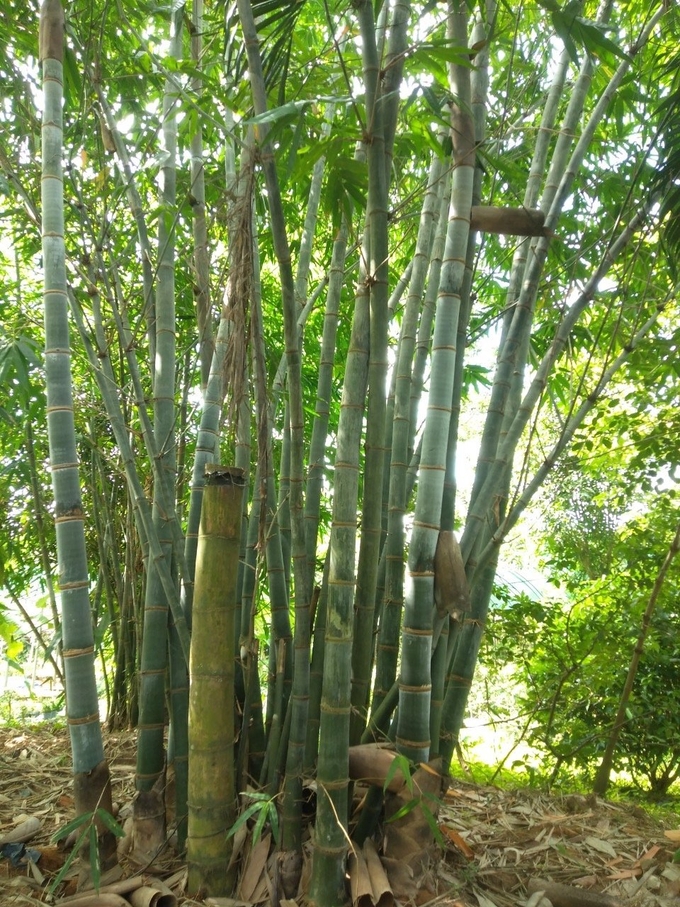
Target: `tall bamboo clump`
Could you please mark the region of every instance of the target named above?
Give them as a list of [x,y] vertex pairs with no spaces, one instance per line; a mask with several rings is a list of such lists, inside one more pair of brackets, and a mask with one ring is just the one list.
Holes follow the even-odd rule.
[[[279,178],[267,130],[281,112],[270,115],[253,5],[243,0],[238,7],[247,50],[261,159],[266,180],[268,213],[282,287],[290,399],[282,415],[271,406],[268,432],[281,431],[280,470],[277,478],[267,453],[262,495],[266,502],[266,549],[275,643],[271,646],[266,784],[274,792],[288,743],[288,776],[283,811],[289,829],[294,828],[299,782],[300,719],[309,711],[304,767],[317,770],[317,803],[311,900],[331,904],[343,899],[348,826],[348,743],[360,739],[372,704],[368,734],[392,736],[401,752],[418,762],[439,753],[445,771],[453,753],[495,571],[494,554],[508,529],[506,511],[515,452],[567,336],[582,313],[587,290],[567,313],[528,393],[524,387],[540,275],[560,212],[598,123],[631,61],[626,57],[601,102],[589,108],[590,120],[581,140],[573,139],[584,113],[594,63],[585,55],[572,99],[563,96],[571,57],[565,52],[547,94],[522,209],[512,210],[481,205],[482,169],[476,156],[485,139],[490,54],[487,45],[498,8],[489,1],[471,22],[467,3],[449,3],[446,38],[449,47],[479,49],[451,60],[448,71],[451,120],[428,174],[414,256],[398,281],[391,271],[390,175],[399,101],[400,64],[406,53],[410,9],[406,3],[383,4],[377,21],[371,4],[357,3],[354,14],[361,36],[362,106],[353,108],[362,138],[356,160],[365,161],[368,188],[366,212],[345,227],[358,233],[359,261],[338,425],[333,438],[332,520],[329,553],[323,577],[315,573],[319,467],[325,457],[315,429],[327,434],[327,399],[317,400],[305,517],[307,573],[290,567],[289,538],[296,558],[301,556],[299,516],[299,450],[292,436],[300,430],[297,347],[302,343],[303,308],[291,327],[290,245],[282,215]],[[456,515],[455,465],[475,267],[481,240],[477,231],[519,236],[511,268],[497,370],[470,507],[460,546],[452,532]],[[394,403],[387,399],[387,343],[396,322],[394,313],[407,292],[395,362]],[[311,677],[315,686],[307,704],[309,600],[312,579],[321,580],[315,614]],[[403,581],[404,517],[415,488],[415,510],[405,585]],[[302,609],[295,619],[295,659],[290,659],[290,623],[286,612],[302,591]],[[341,229],[333,246],[332,273],[338,275],[347,250]],[[263,411],[262,351],[256,353],[258,408]],[[428,366],[427,413],[421,433],[417,424]],[[575,409],[565,438],[572,435],[589,410]],[[609,247],[618,254],[632,234],[627,228]],[[332,338],[335,301],[329,289],[327,310]],[[377,661],[373,703],[367,689]],[[272,382],[278,397],[284,364]],[[513,511],[516,517],[529,498],[521,496]],[[292,833],[285,849],[300,846]],[[329,363],[329,349],[323,344],[323,366]],[[472,603],[472,617],[459,624]],[[330,393],[319,379],[320,396]]]
[[[81,816],[100,807],[112,813],[110,777],[103,747],[94,663],[94,642],[89,599],[89,579],[84,528],[84,515],[80,489],[72,388],[65,251],[62,161],[62,123],[64,16],[60,0],[46,0],[41,10],[40,27],[40,56],[43,72],[42,177],[42,244],[44,267],[45,374],[50,458],[55,505],[67,719],[72,749],[76,814]],[[102,825],[100,835],[100,863],[106,869],[116,862],[115,837]]]
[[[329,152],[329,170],[317,154],[308,194],[286,180],[289,115],[276,63],[264,0],[240,0],[236,44],[247,47],[248,77],[230,87],[220,149],[206,147],[221,126],[204,108],[202,29],[212,28],[211,10],[197,3],[192,20],[192,82],[167,72],[157,82],[156,102],[163,105],[162,191],[157,253],[149,242],[147,201],[159,198],[117,131],[117,109],[97,82],[98,106],[114,141],[120,186],[129,201],[143,294],[130,292],[109,232],[117,210],[107,209],[105,239],[96,242],[88,278],[95,331],[75,296],[72,305],[128,483],[148,578],[144,635],[138,788],[150,787],[162,776],[168,640],[173,650],[171,759],[181,766],[183,671],[195,594],[195,643],[206,646],[195,665],[190,724],[197,743],[189,800],[191,888],[218,892],[228,859],[225,829],[234,818],[235,791],[257,786],[281,808],[286,894],[293,897],[301,863],[305,779],[317,777],[311,900],[324,906],[343,902],[350,822],[350,744],[387,738],[413,762],[439,757],[446,773],[462,721],[501,543],[551,465],[586,418],[606,381],[654,322],[645,318],[592,392],[575,402],[555,449],[513,501],[513,462],[574,328],[591,306],[598,284],[644,222],[644,210],[611,223],[598,266],[549,325],[538,294],[549,249],[587,149],[634,57],[621,59],[597,103],[589,99],[597,63],[584,54],[578,72],[567,51],[552,69],[552,85],[535,95],[543,115],[525,129],[533,151],[520,210],[491,206],[483,156],[503,153],[503,122],[487,137],[487,121],[495,116],[487,85],[497,92],[502,74],[492,70],[496,18],[510,13],[490,0],[477,8],[458,0],[437,8],[436,40],[446,64],[439,73],[440,131],[413,161],[411,138],[400,135],[401,123],[417,108],[402,103],[402,67],[416,64],[414,12],[409,3],[356,3],[331,25],[350,23],[340,68],[357,94],[353,104],[306,104],[292,148],[306,131]],[[488,305],[501,319],[500,346],[467,517],[457,497],[456,464],[471,323],[478,326],[487,267],[507,291]],[[237,573],[228,573],[229,601],[218,601],[227,580],[219,571],[193,586],[201,505],[209,509],[204,463],[233,461],[251,472]],[[201,395],[194,437],[180,439],[194,460],[189,490],[178,481],[174,439],[189,423],[187,401]],[[211,230],[224,250],[226,297],[218,318],[210,312],[210,284],[220,265],[207,270]],[[360,202],[329,213],[339,151],[350,144],[346,165]],[[176,314],[183,267],[191,272],[198,319],[189,331]],[[205,727],[201,721],[213,670],[231,692]],[[175,150],[174,112],[190,131],[192,162]],[[527,380],[537,316],[543,333],[555,329]],[[220,801],[212,804],[206,788],[212,765],[206,742],[214,742]],[[197,357],[196,371],[184,384],[176,366],[178,349]],[[153,505],[135,467],[137,438],[153,485]],[[121,346],[119,387],[107,353],[112,332]],[[203,608],[219,610],[220,634],[207,634]],[[188,236],[190,219],[194,244],[189,269],[176,235]],[[191,498],[184,538],[175,506],[175,490],[182,505]],[[319,355],[307,319],[324,320]],[[505,257],[487,243],[490,232],[505,234]],[[659,18],[655,10],[635,46],[642,47]],[[191,189],[186,206],[174,191],[174,178]],[[183,54],[176,8],[174,58]],[[208,210],[218,188],[227,212]],[[230,571],[237,548],[229,539]],[[148,141],[160,140],[156,122]],[[378,787],[370,797],[379,812]],[[143,298],[138,311],[127,300]],[[166,814],[159,794],[158,819]]]

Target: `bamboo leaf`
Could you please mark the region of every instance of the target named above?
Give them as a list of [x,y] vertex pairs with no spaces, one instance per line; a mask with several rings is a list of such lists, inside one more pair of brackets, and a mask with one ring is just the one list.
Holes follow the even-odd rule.
[[397,773],[401,774],[404,780],[406,786],[409,792],[413,793],[413,780],[411,774],[410,764],[407,758],[400,754],[396,754],[388,769],[383,786],[383,791],[387,791],[390,783]]
[[275,123],[283,119],[289,119],[300,113],[310,105],[310,101],[305,100],[303,101],[291,101],[278,107],[271,108],[261,114],[255,116],[246,121],[250,125],[256,126]]
[[605,34],[605,27],[577,15],[580,4],[570,2],[561,10],[554,10],[551,17],[556,32],[563,42],[573,62],[578,66],[579,60],[577,44],[583,48],[589,56],[598,58],[604,55],[610,55],[630,62],[631,58]]
[[265,822],[268,816],[268,808],[264,805],[260,807],[256,822],[253,829],[253,841],[256,845],[261,837]]
[[253,804],[245,810],[241,814],[227,832],[227,838],[231,837],[236,834],[238,830],[244,826],[253,815],[263,810],[263,805],[259,802]]
[[[64,864],[48,888],[49,896],[53,895],[56,890],[67,875],[72,865],[76,859],[79,853],[83,843],[88,833],[88,829],[86,826],[78,837],[74,846],[68,855]],[[84,817],[87,818],[87,813]]]
[[270,824],[275,843],[278,845],[279,841],[279,821],[278,812],[274,803],[272,802],[269,812]]
[[[440,846],[444,846],[445,843],[443,835],[440,829],[435,815],[429,807],[422,801],[420,805],[425,819],[435,839]],[[436,797],[432,797],[435,803],[436,807],[438,807],[439,802]]]
[[410,814],[421,803],[420,798],[415,797],[408,801],[386,820],[387,823],[392,823]]
[[271,800],[271,796],[265,792],[253,791],[245,792],[242,795],[252,800],[262,802],[268,802]]
[[98,807],[96,811],[96,816],[100,819],[107,829],[113,833],[116,837],[121,838],[125,836],[125,831],[112,815],[106,810],[100,807]]
[[67,837],[75,830],[91,822],[92,818],[92,813],[84,813],[76,817],[52,835],[51,842],[55,843],[62,839]]

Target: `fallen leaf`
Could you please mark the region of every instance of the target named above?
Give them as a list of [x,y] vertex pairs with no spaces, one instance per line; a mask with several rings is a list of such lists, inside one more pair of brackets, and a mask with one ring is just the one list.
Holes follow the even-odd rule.
[[475,887],[474,894],[480,907],[497,907],[497,905],[490,899],[484,895],[477,889]]
[[661,849],[661,845],[654,845],[644,852],[633,865],[634,867],[638,867],[642,866],[643,862],[652,860],[658,853]]
[[599,838],[589,836],[585,838],[585,842],[588,846],[597,851],[608,855],[612,857],[616,857],[617,853],[610,843]]
[[252,902],[257,900],[256,891],[260,885],[265,869],[271,841],[271,834],[264,837],[253,847],[248,856],[240,883],[238,892],[243,901]]
[[474,859],[474,852],[461,835],[453,829],[445,825],[441,825],[440,829],[443,835],[459,850],[460,850],[467,859]]
[[642,872],[641,867],[636,868],[617,870],[606,877],[611,880],[620,880],[624,879],[637,878]]

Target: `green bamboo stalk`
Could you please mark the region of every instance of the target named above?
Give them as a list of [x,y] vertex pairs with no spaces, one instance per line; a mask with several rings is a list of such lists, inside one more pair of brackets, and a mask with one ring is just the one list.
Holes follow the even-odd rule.
[[[524,366],[515,354],[523,348],[528,351],[527,344],[540,277],[548,252],[550,238],[543,238],[538,241],[524,276],[521,293],[518,298],[512,325],[499,360],[498,373],[500,382],[505,375],[506,395],[512,385],[520,383],[516,375],[523,375]],[[562,177],[555,192],[549,191],[551,202],[545,225],[553,232],[563,207],[571,191],[576,174],[592,141],[596,129],[601,122],[617,90],[632,65],[632,56],[622,61],[599,98],[562,173]],[[482,539],[488,511],[497,494],[497,478],[506,472],[512,441],[508,439],[504,443],[502,459],[496,453],[503,421],[502,415],[495,411],[494,418],[497,434],[494,455],[487,459],[478,479],[476,478],[461,546],[464,558],[468,559],[476,537]],[[664,12],[660,9],[651,17],[639,40],[636,52],[646,43]],[[589,73],[583,73],[584,83],[590,84]],[[509,381],[509,368],[514,371],[513,381]],[[581,102],[576,107],[578,113],[582,106]],[[549,175],[549,183],[555,182]],[[551,165],[551,174],[555,168]]]
[[[299,313],[304,308],[307,302],[309,277],[317,221],[325,168],[325,157],[321,156],[315,163],[312,172],[306,210],[301,239],[294,284],[295,288],[295,296]],[[327,139],[331,131],[331,126],[335,110],[335,105],[331,103],[327,107],[324,121],[321,128],[321,141]]]
[[169,613],[169,623],[168,656],[169,660],[169,710],[171,718],[168,737],[167,764],[174,777],[174,797],[175,828],[178,852],[184,853],[188,831],[188,825],[189,719],[189,680],[179,635],[172,613]]
[[[84,517],[79,479],[72,386],[68,316],[62,167],[64,14],[59,0],[47,0],[41,8],[39,41],[43,83],[42,156],[42,249],[44,270],[45,379],[46,383],[48,432],[54,498],[62,625],[62,637],[66,694],[66,707],[73,761],[75,805],[77,816],[93,811],[98,805],[112,812],[110,774],[104,755],[94,664],[94,643],[89,600],[89,579],[84,528]],[[116,863],[115,838],[102,827],[99,831],[100,861],[105,870]]]
[[[385,560],[385,543],[388,531],[388,519],[390,476],[390,465],[392,457],[392,445],[394,426],[394,417],[397,371],[394,367],[391,371],[390,388],[387,396],[385,426],[385,438],[384,443],[385,461],[383,473],[383,540],[381,549],[378,578],[378,584],[376,590],[374,617],[375,631],[380,621],[379,614],[384,600],[386,567]],[[390,295],[388,303],[388,310],[390,321],[394,318],[395,312],[408,288],[411,278],[413,267],[413,258],[411,258],[397,281]],[[431,239],[433,242],[435,230],[431,230]],[[428,260],[433,249],[429,248],[427,256]],[[436,225],[436,217],[432,225]]]
[[373,5],[363,1],[356,8],[361,36],[363,74],[366,100],[365,108],[368,184],[366,223],[368,256],[365,265],[370,297],[369,389],[367,405],[361,536],[356,578],[354,641],[352,652],[353,704],[350,743],[359,741],[365,725],[374,648],[373,641],[374,614],[380,553],[384,527],[383,486],[386,457],[385,438],[389,286],[388,195],[390,154],[386,154],[386,136],[393,141],[398,107],[392,100],[398,97],[409,8],[407,4],[397,5],[389,34],[387,59],[390,85],[389,93],[380,83],[381,62],[378,53]]
[[345,275],[345,261],[347,253],[348,227],[344,217],[341,226],[334,240],[328,282],[317,384],[315,410],[308,459],[309,464],[305,504],[307,564],[310,588],[313,584],[316,571],[316,554],[321,495],[325,468],[325,458],[330,412],[330,402],[333,384],[333,372],[340,304]]
[[333,484],[334,490],[330,546],[330,566],[319,734],[317,777],[318,792],[310,902],[327,907],[344,901],[344,863],[346,851],[348,752],[351,681],[351,656],[353,621],[353,586],[355,579],[355,555],[360,447],[368,367],[367,343],[369,316],[368,287],[360,283],[356,294],[353,321],[344,379]]
[[[235,465],[242,470],[245,486],[249,487],[252,449],[251,434],[252,406],[248,397],[249,375],[245,375],[243,379],[244,395],[238,408],[234,455]],[[244,622],[244,610],[243,597],[249,529],[249,495],[247,489],[243,496],[241,536],[241,545],[239,556],[236,604],[236,622],[234,644],[234,656],[244,668],[242,626]],[[248,669],[236,671],[237,696],[244,709],[252,710],[253,703],[248,702],[246,694],[249,681]],[[249,717],[249,724],[242,729],[243,747],[247,746],[251,720],[256,720]],[[246,606],[246,625],[250,626],[252,607],[250,601]],[[260,702],[258,713],[261,722],[262,707]],[[242,789],[240,772],[237,778]]]
[[[255,635],[255,607],[258,572],[258,550],[260,530],[264,533],[264,527],[261,523],[261,501],[262,485],[260,477],[262,465],[258,457],[253,483],[253,492],[250,516],[241,534],[246,536],[241,587],[239,652],[244,679],[244,718],[241,731],[244,753],[239,762],[239,779],[245,768],[245,753],[247,749],[249,770],[252,777],[258,780],[261,776],[266,747],[258,666],[259,645]],[[249,710],[250,720],[246,723],[246,710]],[[267,702],[268,708],[272,704],[269,697]]]
[[[162,143],[164,154],[161,175],[162,212],[158,230],[158,276],[155,319],[151,326],[156,352],[152,373],[154,432],[161,483],[155,480],[152,519],[168,567],[172,569],[173,541],[169,514],[174,511],[174,489],[176,470],[175,410],[176,341],[175,336],[174,222],[172,213],[176,206],[176,168],[177,136],[176,113],[177,96],[175,86],[168,80],[165,87],[163,103]],[[164,729],[165,721],[165,677],[168,661],[168,603],[158,571],[150,568],[147,578],[141,660],[136,786],[139,791],[150,791],[162,775],[165,765]],[[181,57],[182,7],[173,12],[170,25],[170,55],[176,58]],[[141,821],[142,798],[137,798],[135,819]]]
[[[170,608],[169,613],[168,657],[169,661],[169,712],[171,717],[168,737],[167,758],[168,771],[174,775],[175,822],[177,849],[182,854],[185,849],[188,825],[188,746],[189,682],[188,666],[183,654],[179,629]],[[176,467],[175,500],[179,502],[184,499],[182,486],[185,479],[186,439],[186,418],[191,377],[193,370],[193,351],[187,350],[185,357],[185,366],[182,377],[182,399],[180,405]],[[181,520],[181,507],[178,502],[175,508],[176,520]]]
[[290,410],[287,401],[284,408],[279,461],[278,484],[277,522],[280,534],[286,589],[290,591],[291,537],[290,491],[291,449]]
[[412,369],[411,412],[409,421],[411,434],[408,450],[409,465],[414,455],[416,433],[418,426],[418,412],[424,391],[425,373],[428,367],[437,299],[448,230],[448,217],[450,204],[453,167],[445,172],[445,181],[437,223],[421,318],[418,328],[415,356]]
[[480,647],[488,610],[488,605],[496,574],[497,559],[491,558],[477,574],[477,581],[471,590],[471,615],[465,621],[456,641],[455,651],[449,661],[446,689],[441,716],[439,744],[439,754],[442,760],[442,772],[448,772],[464,720],[465,710]]
[[[362,278],[356,292],[353,321],[343,385],[334,476],[333,516],[331,530],[327,605],[323,612],[326,628],[323,650],[323,673],[319,724],[317,780],[321,794],[317,801],[314,860],[310,892],[310,902],[330,905],[344,901],[344,867],[346,847],[348,750],[350,713],[353,588],[355,580],[355,556],[360,449],[368,374],[369,288]],[[368,251],[364,242],[363,261],[368,262]],[[315,747],[312,741],[307,752]]]
[[[489,494],[502,496],[508,485],[513,453],[521,434],[521,426],[526,424],[540,393],[554,362],[552,347],[539,370],[539,382],[530,386],[525,402],[514,408],[515,417],[502,420],[505,435],[491,464],[486,466],[484,482],[479,489],[476,507],[472,502],[468,518],[472,515],[477,524],[470,533],[467,550],[468,570],[473,586],[473,603],[472,622],[463,629],[451,671],[458,679],[450,694],[451,716],[448,720],[448,733],[451,738],[457,738],[462,721],[487,611],[491,585],[487,580],[489,571],[495,569],[500,545],[531,499],[560,455],[565,450],[579,425],[596,404],[607,383],[658,318],[658,310],[646,322],[600,377],[595,388],[568,421],[555,445],[506,515],[502,503],[500,525],[480,533],[478,518],[485,501],[489,507]],[[549,190],[551,205],[547,223],[555,224],[597,125],[602,119],[614,93],[631,62],[625,59],[613,75],[607,88],[601,95],[573,151],[556,191]],[[535,296],[547,249],[546,240],[539,240],[524,275],[523,287],[518,302],[526,312]],[[643,47],[656,25],[662,9],[650,17],[637,48]],[[573,326],[569,317],[565,335],[559,327],[555,340],[559,349]],[[602,264],[607,269],[612,261],[610,248],[605,254]],[[617,252],[626,244],[631,235],[624,231]],[[589,283],[587,300],[591,300],[596,284]],[[585,307],[585,298],[577,300],[577,308]],[[570,311],[571,317],[578,317],[576,312]]]
[[[258,471],[261,476],[262,487],[260,493],[264,503],[264,513],[257,516],[264,523],[261,527],[266,557],[272,628],[272,644],[282,642],[281,651],[285,653],[283,676],[281,724],[290,695],[293,670],[292,631],[289,608],[289,588],[279,521],[272,443],[273,434],[267,395],[267,375],[258,248],[253,245],[253,276],[251,292],[251,330],[250,334],[253,366],[253,379],[258,430]],[[273,682],[280,672],[276,671],[271,674]],[[268,706],[272,690],[268,694]],[[271,758],[276,759],[275,752]]]
[[286,664],[290,662],[289,654],[290,646],[290,640],[280,639],[275,643],[270,645],[270,674],[273,680],[269,687],[268,697],[272,698],[272,717],[268,729],[267,746],[263,768],[263,777],[260,782],[266,789],[269,795],[273,796],[278,792],[280,783],[279,764],[281,741],[284,732],[285,718],[288,712],[285,694],[286,678]]
[[[308,575],[307,580],[309,590],[313,588],[316,565],[316,546],[324,468],[323,466],[328,426],[330,390],[332,384],[333,364],[339,305],[343,282],[347,239],[347,231],[344,225],[341,229],[342,240],[334,242],[330,283],[325,313],[321,359],[318,377],[316,410],[310,445],[309,468],[304,506],[305,536]],[[306,320],[316,300],[330,280],[323,278],[313,293],[307,299],[307,286],[325,164],[323,156],[316,163],[313,169],[295,280],[295,294],[299,312],[297,323],[301,338]],[[289,411],[286,405],[280,473],[279,502],[278,516],[290,527],[288,500],[289,496],[290,447]],[[310,676],[310,694],[316,705],[316,720],[308,720],[305,735],[304,756],[305,768],[310,768],[310,745],[314,749],[313,763],[316,752],[316,734],[314,730],[318,731],[318,702],[321,687],[316,688]],[[287,370],[287,356],[281,358],[272,386],[269,419],[273,423]],[[322,129],[322,136],[329,136],[334,107],[330,104]],[[315,660],[317,672],[322,670],[323,645],[317,645]],[[303,747],[299,740],[295,745],[298,751]],[[287,569],[287,587],[290,588],[290,577]],[[287,568],[289,561],[287,554],[283,560]],[[291,821],[297,822],[297,810]]]
[[119,604],[120,636],[119,652],[116,661],[112,695],[112,708],[109,714],[108,726],[111,731],[127,726],[132,727],[136,726],[137,709],[136,656],[137,650],[136,630],[137,622],[137,610],[135,606],[135,572],[134,567],[138,552],[138,541],[134,529],[134,518],[129,487],[127,493],[127,505],[125,509],[123,584],[122,596]]
[[[455,523],[457,450],[463,390],[465,356],[469,320],[472,310],[472,288],[478,248],[478,234],[470,230],[465,262],[465,269],[461,290],[461,310],[458,321],[456,345],[457,350],[452,393],[452,411],[450,423],[440,527],[444,531],[453,531]],[[474,125],[475,143],[478,148],[486,139],[486,117],[489,76],[489,42],[484,19],[478,14],[471,35],[471,46],[482,48],[475,57],[471,75],[471,109]],[[475,171],[472,194],[472,206],[479,205],[481,201],[483,170],[478,165]],[[485,21],[493,23],[497,10],[495,0],[487,0]],[[433,746],[439,737],[438,732],[432,736]],[[459,627],[454,626],[450,629],[455,633]],[[447,620],[445,625],[448,634],[449,624]],[[433,717],[430,724],[438,724]]]
[[[120,547],[119,540],[112,536],[117,508],[115,499],[110,503],[105,490],[97,496],[96,489],[107,489],[108,481],[100,455],[96,457],[100,481],[97,482],[94,475],[92,480],[93,496],[93,504],[97,513],[99,501],[104,513],[95,517],[95,524],[99,527],[96,533],[102,567],[110,563],[116,586],[115,598],[119,602],[123,601],[124,587],[121,565],[118,553]],[[92,321],[97,349],[107,349],[107,344],[101,307],[101,299],[99,293],[91,292],[90,297],[92,304]],[[111,628],[114,650],[114,661],[118,661],[119,654],[118,633],[120,614],[116,615],[113,603],[110,610]],[[88,266],[88,278],[92,287],[96,285],[96,265],[97,257],[89,257]],[[110,586],[108,571],[104,569],[105,583]],[[112,497],[116,494],[115,482],[111,487],[110,493]],[[96,444],[96,430],[92,430],[93,439]],[[112,593],[107,589],[111,600]]]
[[[199,115],[196,119],[196,129],[191,138],[191,191],[192,223],[194,246],[194,293],[199,339],[199,358],[202,390],[206,388],[210,377],[213,348],[210,283],[210,256],[206,212],[205,185],[205,170],[203,156],[203,142],[202,119]],[[199,105],[203,94],[202,63],[203,52],[204,6],[203,0],[195,0],[192,4],[190,32],[191,36],[191,56],[194,67],[194,74],[191,80],[190,88]]]
[[182,526],[185,521],[185,507],[184,502],[187,496],[188,480],[187,456],[190,414],[190,394],[193,388],[194,374],[194,351],[188,347],[184,352],[179,380],[179,394],[180,398],[178,406],[177,427],[177,465],[175,485],[175,510],[177,521]]
[[[413,448],[417,425],[417,412],[424,387],[424,376],[430,347],[437,295],[448,226],[448,212],[451,188],[451,169],[445,172],[435,233],[428,271],[427,283],[417,335],[415,355],[412,367],[408,425],[409,434],[406,458],[409,464],[406,474],[405,500],[409,499],[414,486],[417,472]],[[395,595],[395,585],[386,592],[381,613],[376,656],[376,673],[373,690],[371,724],[383,731],[388,729],[382,724],[376,724],[376,716],[384,699],[396,681],[403,605],[403,595]],[[387,543],[390,547],[386,551],[392,551],[393,540]],[[396,556],[396,546],[393,553]]]
[[432,685],[432,691],[430,707],[430,738],[431,742],[430,759],[433,759],[439,755],[441,727],[447,676],[449,641],[449,634],[452,623],[455,630],[457,623],[447,617],[444,621],[433,653],[431,669]]
[[[385,159],[384,168],[388,184],[393,164],[393,149],[397,128],[398,112],[401,99],[400,92],[408,46],[408,28],[411,16],[411,4],[406,0],[394,0],[389,6],[391,17],[388,42],[381,75],[382,81],[382,105],[384,154]],[[382,59],[382,50],[376,43],[376,50]]]
[[[106,600],[114,663],[118,656],[118,618],[116,604],[121,599],[122,589],[122,576],[117,558],[118,540],[115,536],[114,530],[116,519],[115,500],[111,508],[108,494],[116,495],[116,483],[111,483],[102,462],[100,452],[93,445],[90,461],[90,484],[92,504],[93,522],[95,529],[99,559],[99,572],[98,581],[102,587]],[[104,618],[95,607],[94,614],[95,627]],[[96,427],[90,423],[89,430],[94,440],[96,437]],[[106,708],[111,707],[109,701]],[[101,640],[99,644],[101,650]]]
[[[309,691],[309,609],[311,590],[308,583],[304,517],[304,418],[301,376],[300,336],[298,331],[294,281],[284,213],[273,150],[267,139],[268,127],[259,125],[261,144],[261,162],[265,177],[273,243],[279,270],[282,297],[291,433],[290,506],[291,518],[295,627],[291,730],[289,743],[283,804],[282,836],[284,849],[301,852],[302,779]],[[247,52],[250,81],[255,113],[262,114],[268,109],[256,26],[250,0],[238,0],[238,10]]]
[[134,177],[134,169],[116,122],[116,115],[109,104],[102,88],[100,80],[94,77],[94,72],[89,72],[89,80],[95,87],[99,106],[104,123],[114,142],[117,157],[124,176],[123,181],[131,213],[135,222],[140,250],[140,259],[142,267],[143,291],[144,304],[143,313],[147,327],[147,337],[149,345],[148,355],[152,374],[156,355],[156,340],[153,328],[156,316],[154,273],[152,265],[153,258],[145,216],[145,208]]
[[[184,587],[184,607],[190,619],[193,596],[193,583],[204,480],[205,463],[219,460],[220,423],[225,395],[225,364],[229,342],[230,322],[227,309],[223,307],[214,342],[208,381],[203,394],[201,413],[192,470],[190,502],[185,540],[185,552],[187,571]],[[250,210],[253,184],[253,149],[251,136],[244,149],[241,171],[237,182],[234,172],[230,169],[227,175],[227,187],[235,199],[232,213],[230,253],[232,257],[236,255],[237,239],[249,246],[248,233],[239,237],[235,233],[242,230],[244,222],[238,221],[242,208],[246,207],[246,216]],[[232,261],[231,273],[242,270]],[[237,245],[241,254],[246,254],[242,245]],[[231,161],[233,155],[229,154],[226,158]]]
[[[429,174],[421,215],[406,303],[403,314],[395,370],[395,393],[389,482],[388,518],[385,563],[385,608],[401,609],[403,598],[403,553],[405,549],[404,517],[406,509],[406,479],[408,448],[412,435],[410,421],[411,370],[424,289],[428,271],[435,223],[445,183],[442,177],[446,164],[434,154]],[[365,726],[364,714],[367,708],[373,657],[373,609],[357,607],[353,659],[353,727],[350,743],[358,743]],[[370,616],[370,628],[366,623]]]
[[[430,745],[430,714],[433,593],[433,564],[440,523],[456,354],[455,344],[465,268],[475,167],[475,140],[470,108],[471,101],[469,68],[453,63],[450,67],[451,92],[456,101],[452,108],[452,132],[456,167],[453,176],[449,227],[438,296],[432,352],[432,365],[413,529],[409,552],[402,638],[402,654],[397,739],[397,749],[413,761],[428,761]],[[467,44],[467,6],[454,0],[449,7],[449,36],[456,45]]]
[[234,822],[236,809],[234,704],[235,698],[235,661],[233,654],[236,592],[244,483],[239,469],[210,466],[204,490],[198,550],[194,602],[190,675],[189,756],[189,815],[187,848],[188,890],[193,894],[224,896],[232,894],[235,867],[229,867],[233,839],[226,836]]
[[[26,450],[28,461],[31,491],[33,506],[32,510],[39,541],[41,563],[43,570],[43,577],[51,612],[55,638],[61,638],[61,621],[58,608],[53,577],[54,570],[46,535],[45,505],[39,479],[32,422],[28,419],[25,426],[26,430]],[[58,661],[55,667],[55,673],[64,684],[62,644],[58,642],[56,646],[56,657]]]
[[258,555],[258,547],[261,524],[261,495],[262,491],[261,472],[261,463],[258,457],[254,479],[252,501],[245,539],[244,566],[240,596],[241,600],[239,650],[242,660],[248,658],[254,650],[255,638],[254,619],[255,596],[257,585]]
[[329,551],[325,559],[321,587],[315,589],[313,600],[316,606],[313,622],[313,637],[312,656],[310,668],[310,698],[305,755],[305,771],[312,775],[317,760],[319,736],[321,702],[325,648],[325,638],[327,614],[329,570],[330,564]]

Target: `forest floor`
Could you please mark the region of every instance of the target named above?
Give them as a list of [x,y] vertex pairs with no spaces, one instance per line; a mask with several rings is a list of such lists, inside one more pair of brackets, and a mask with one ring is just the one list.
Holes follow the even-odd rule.
[[[680,902],[680,864],[673,860],[680,847],[680,817],[670,812],[664,823],[650,816],[641,806],[627,805],[577,794],[554,796],[526,788],[509,790],[454,780],[438,819],[446,845],[413,886],[412,903],[463,907],[548,907],[540,892],[545,891],[553,907],[615,907],[620,904],[641,907],[676,907]],[[68,738],[64,729],[43,725],[34,729],[0,728],[0,840],[29,817],[40,827],[26,846],[34,859],[14,867],[9,858],[0,858],[0,906],[68,903],[64,896],[73,893],[74,879],[62,884],[54,899],[46,891],[68,855],[50,840],[74,816]],[[199,903],[184,897],[185,872],[182,863],[167,853],[149,869],[156,878],[164,880],[172,892],[137,901],[128,893],[97,903],[139,904],[154,907],[176,904],[186,907]],[[115,801],[128,805],[134,791],[135,743],[130,733],[106,735]],[[256,878],[251,875],[248,891],[240,890],[241,900],[207,899],[205,903],[225,907],[269,902],[266,853]],[[365,895],[354,903],[385,906],[407,902],[385,890],[372,897]],[[134,875],[133,868],[124,864],[123,878]]]

